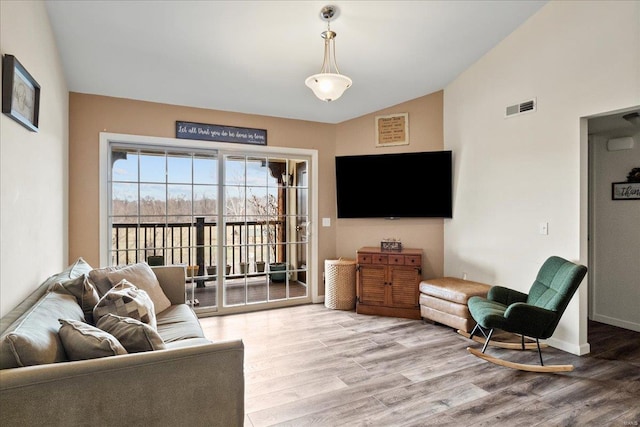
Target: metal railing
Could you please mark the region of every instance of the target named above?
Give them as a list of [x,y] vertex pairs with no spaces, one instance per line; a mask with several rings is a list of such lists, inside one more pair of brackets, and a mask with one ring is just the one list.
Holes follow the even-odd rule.
[[[130,224],[116,223],[112,224],[112,266],[144,261],[152,265],[167,264],[199,265],[198,275],[206,275],[206,266],[216,265],[218,246],[218,223],[205,221],[204,217],[197,217],[195,223],[148,223]],[[244,273],[241,264],[247,265],[258,262],[277,262],[285,259],[284,251],[287,245],[277,241],[283,232],[284,221],[247,221],[245,222],[226,222],[224,248],[231,275]]]

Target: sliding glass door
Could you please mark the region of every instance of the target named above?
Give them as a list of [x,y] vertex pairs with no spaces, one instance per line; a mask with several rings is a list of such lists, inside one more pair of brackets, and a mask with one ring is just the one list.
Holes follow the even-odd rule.
[[189,274],[185,281],[186,297],[196,310],[220,311],[299,300],[304,303],[312,297],[308,288],[309,231],[309,158],[280,154],[271,157],[268,153],[248,154],[208,149],[188,150],[171,147],[144,147],[112,143],[109,150],[108,196],[109,200],[108,225],[111,230],[108,254],[109,264],[116,265],[145,261],[152,265],[184,264]]

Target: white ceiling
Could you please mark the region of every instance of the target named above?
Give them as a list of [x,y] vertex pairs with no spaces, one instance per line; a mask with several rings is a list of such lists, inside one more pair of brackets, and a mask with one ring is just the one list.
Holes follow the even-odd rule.
[[640,131],[640,125],[625,119],[622,117],[634,113],[640,114],[640,110],[636,109],[637,110],[632,110],[615,113],[589,119],[588,124],[588,133],[590,134],[613,137],[622,136],[630,136]]
[[[227,1],[73,1],[51,0],[46,3],[70,91],[221,110],[332,123],[344,121],[440,90],[503,39],[546,3],[542,1]],[[324,43],[320,34],[327,26],[319,17],[320,8],[328,4],[336,4],[341,11],[330,27],[337,33],[336,52],[340,72],[353,78],[353,86],[338,100],[327,104],[318,100],[304,84],[305,78],[320,71]]]

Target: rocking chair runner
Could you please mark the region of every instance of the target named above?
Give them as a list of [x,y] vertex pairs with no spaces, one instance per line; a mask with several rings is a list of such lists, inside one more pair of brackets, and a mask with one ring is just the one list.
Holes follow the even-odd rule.
[[[477,324],[468,337],[473,339],[479,330],[485,337],[482,353],[468,347],[468,351],[474,355],[496,364],[522,370],[541,372],[569,371],[573,369],[573,365],[562,365],[544,366],[541,353],[539,339],[545,339],[552,336],[569,302],[581,283],[587,271],[585,266],[575,264],[557,256],[552,256],[546,260],[539,271],[536,279],[527,294],[499,286],[495,286],[490,289],[486,299],[481,297],[471,297],[468,302],[468,308]],[[498,329],[522,335],[521,349],[536,348],[525,344],[524,337],[534,338],[540,359],[540,366],[514,363],[495,358],[484,354],[495,329]],[[496,347],[514,348],[514,344],[495,342]],[[459,331],[463,336],[467,334]],[[486,335],[485,330],[490,331]]]

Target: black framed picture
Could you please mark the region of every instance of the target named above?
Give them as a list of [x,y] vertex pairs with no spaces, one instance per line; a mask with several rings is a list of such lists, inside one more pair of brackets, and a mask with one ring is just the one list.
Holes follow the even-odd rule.
[[40,86],[31,75],[14,56],[6,54],[3,58],[2,81],[2,112],[10,117],[31,131],[37,132],[39,119]]
[[612,183],[612,200],[640,200],[640,182],[620,182],[618,183]]

